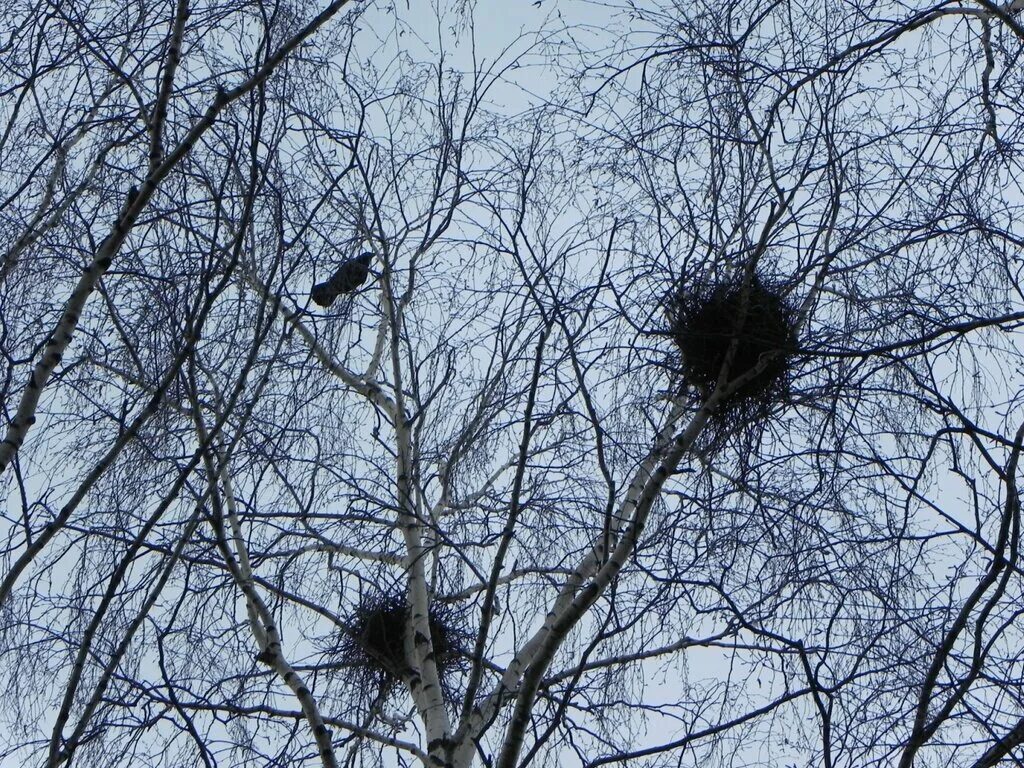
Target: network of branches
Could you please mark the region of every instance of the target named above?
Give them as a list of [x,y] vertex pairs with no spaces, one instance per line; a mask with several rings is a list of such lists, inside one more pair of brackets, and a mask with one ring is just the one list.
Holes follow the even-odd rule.
[[0,765],[394,766],[520,768],[535,766],[995,767],[1024,760],[1019,461],[1024,435],[1024,259],[1022,0],[939,4],[544,0],[539,3],[207,0],[16,1],[0,15],[0,233]]

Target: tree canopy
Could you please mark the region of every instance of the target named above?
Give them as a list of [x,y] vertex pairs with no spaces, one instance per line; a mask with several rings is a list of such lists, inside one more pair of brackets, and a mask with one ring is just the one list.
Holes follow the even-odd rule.
[[0,390],[4,420],[0,459],[0,765],[419,766],[992,766],[1024,760],[1024,645],[1019,466],[1024,434],[1023,152],[1024,148],[1024,1],[956,3],[626,0],[408,4],[193,0],[58,3],[18,0],[0,18]]

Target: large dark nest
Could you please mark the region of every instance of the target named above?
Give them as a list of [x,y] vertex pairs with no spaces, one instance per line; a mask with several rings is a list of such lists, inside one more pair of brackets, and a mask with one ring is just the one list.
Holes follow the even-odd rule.
[[[352,670],[352,680],[360,698],[371,704],[381,705],[397,688],[410,667],[405,654],[405,639],[410,609],[404,596],[379,594],[364,596],[348,620],[337,651],[340,664]],[[438,604],[431,606],[428,616],[434,657],[446,699],[453,700],[455,689],[451,682],[454,675],[462,666],[466,657],[466,637],[459,614],[449,607]]]
[[[726,385],[749,373],[761,363],[763,368],[720,401],[718,417],[743,417],[766,411],[787,396],[793,356],[797,348],[795,313],[778,290],[766,284],[756,275],[748,278],[741,272],[735,280],[702,289],[679,288],[670,298],[668,310],[671,337],[680,351],[680,372],[684,381],[708,394],[715,389],[727,360]],[[729,358],[734,341],[736,349]]]

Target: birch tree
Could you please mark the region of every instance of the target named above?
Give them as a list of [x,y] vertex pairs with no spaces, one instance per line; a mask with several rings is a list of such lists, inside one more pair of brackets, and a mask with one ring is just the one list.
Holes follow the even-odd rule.
[[[3,18],[0,333],[5,439],[0,449],[2,492],[0,764],[366,765],[485,766],[569,765],[990,766],[1022,758],[1019,454],[1023,443],[1019,228],[1020,28],[1015,4],[857,4],[545,3],[497,12],[485,5],[174,3],[21,4]],[[782,330],[765,336],[763,307],[771,304]],[[332,302],[311,300],[311,289],[330,282]],[[723,333],[703,329],[713,306]]]

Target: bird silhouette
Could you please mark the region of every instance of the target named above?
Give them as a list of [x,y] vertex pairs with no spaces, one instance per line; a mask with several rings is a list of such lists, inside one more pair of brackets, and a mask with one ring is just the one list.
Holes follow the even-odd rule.
[[314,285],[311,291],[311,297],[315,303],[323,307],[329,307],[340,294],[353,292],[367,280],[369,273],[369,266],[374,254],[370,252],[364,252],[360,256],[343,261],[336,271],[327,281]]

